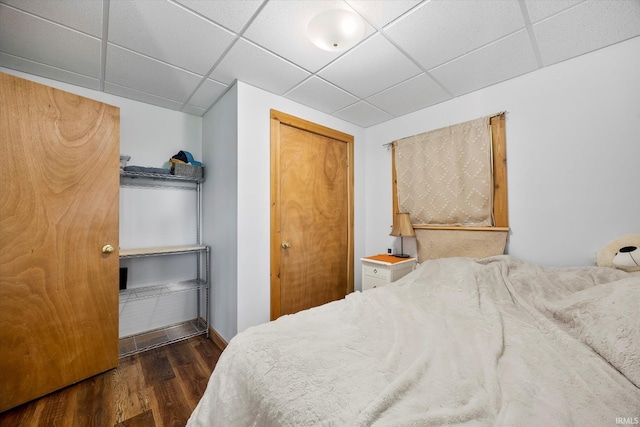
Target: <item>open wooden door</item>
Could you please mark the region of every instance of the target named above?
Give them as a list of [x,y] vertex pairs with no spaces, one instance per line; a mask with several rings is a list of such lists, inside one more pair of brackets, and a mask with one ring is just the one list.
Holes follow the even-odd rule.
[[119,262],[118,258],[119,178],[119,108],[5,74],[0,72],[0,158],[2,162],[0,187],[0,412],[117,366],[118,360],[118,316]]
[[272,111],[271,136],[272,177],[271,188],[272,205],[271,216],[271,319],[343,298],[349,292],[353,290],[353,137],[276,111]]

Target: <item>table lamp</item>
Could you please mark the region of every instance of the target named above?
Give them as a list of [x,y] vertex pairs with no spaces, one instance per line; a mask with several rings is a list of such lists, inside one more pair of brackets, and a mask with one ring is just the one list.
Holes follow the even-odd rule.
[[401,258],[408,258],[409,255],[403,253],[403,237],[414,237],[415,233],[410,220],[410,213],[395,213],[395,219],[390,236],[401,236],[401,249],[400,254],[394,254],[394,256]]

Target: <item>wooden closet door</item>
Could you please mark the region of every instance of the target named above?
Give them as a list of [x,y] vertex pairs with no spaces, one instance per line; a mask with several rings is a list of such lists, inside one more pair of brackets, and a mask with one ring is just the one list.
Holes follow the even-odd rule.
[[[119,108],[5,74],[0,73],[0,159],[2,166],[0,184],[0,412],[114,367],[118,364],[118,307],[119,127]],[[106,244],[116,249],[111,253],[102,253]]]
[[272,141],[272,154],[274,162],[272,166],[272,180],[273,205],[276,209],[272,210],[272,319],[284,314],[290,314],[340,299],[353,290],[353,204],[352,149],[353,137],[277,112],[277,119],[272,120],[272,129],[277,134]]

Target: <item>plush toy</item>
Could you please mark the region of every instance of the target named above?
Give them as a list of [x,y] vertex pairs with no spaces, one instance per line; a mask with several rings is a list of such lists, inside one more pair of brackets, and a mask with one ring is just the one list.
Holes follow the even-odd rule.
[[628,234],[620,237],[608,243],[604,248],[600,250],[597,256],[597,265],[600,266],[615,268],[628,272],[633,272],[640,271],[640,234]]

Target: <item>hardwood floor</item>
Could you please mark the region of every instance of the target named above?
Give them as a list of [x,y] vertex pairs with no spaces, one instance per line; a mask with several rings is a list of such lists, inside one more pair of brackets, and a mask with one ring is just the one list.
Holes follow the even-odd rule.
[[85,427],[90,426],[145,427],[184,426],[188,418],[204,392],[210,375],[221,353],[220,349],[211,341],[204,336],[198,336],[187,340],[121,359],[117,368],[96,376],[0,414],[0,427],[37,426],[72,426]]

